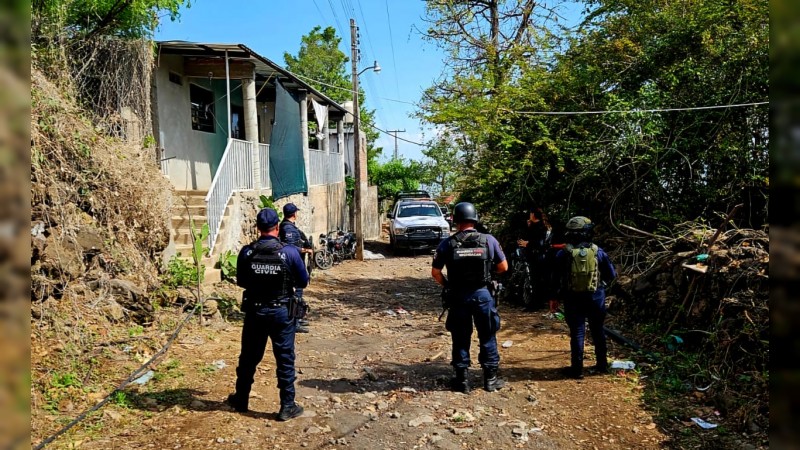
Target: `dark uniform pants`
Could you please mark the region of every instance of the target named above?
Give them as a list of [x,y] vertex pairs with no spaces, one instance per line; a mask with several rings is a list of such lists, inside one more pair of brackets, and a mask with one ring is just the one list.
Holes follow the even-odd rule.
[[480,345],[479,362],[483,368],[498,368],[500,359],[497,347],[496,333],[500,328],[500,318],[494,301],[487,289],[483,288],[467,294],[459,295],[449,311],[446,323],[446,329],[451,333],[452,341],[452,365],[456,368],[468,368],[471,362],[470,357],[470,348],[473,324],[477,330]]
[[272,348],[276,363],[276,372],[280,394],[281,406],[290,406],[294,404],[295,396],[295,343],[296,321],[289,317],[287,306],[278,307],[262,307],[251,312],[246,313],[243,326],[241,344],[241,351],[237,368],[236,395],[246,403],[250,392],[257,366],[263,358],[268,338],[272,340]]
[[565,318],[570,330],[571,366],[576,369],[583,368],[584,346],[587,318],[595,350],[595,355],[598,364],[603,365],[607,363],[607,345],[603,325],[606,314],[604,292],[581,294],[573,294],[564,301],[564,308]]

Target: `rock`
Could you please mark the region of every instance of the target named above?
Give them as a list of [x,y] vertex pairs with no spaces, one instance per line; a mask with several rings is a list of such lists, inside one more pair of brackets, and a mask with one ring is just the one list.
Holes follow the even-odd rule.
[[300,417],[301,418],[312,418],[317,416],[317,414],[315,411],[311,410],[305,410]]
[[459,428],[453,427],[451,429],[454,434],[459,435],[472,434],[475,430],[471,427]]
[[81,248],[84,253],[97,253],[103,251],[105,247],[105,242],[99,231],[90,226],[84,226],[79,229],[75,237],[76,244]]
[[115,422],[119,422],[122,418],[121,414],[119,412],[115,411],[112,409],[107,409],[103,411],[103,416],[108,418]]
[[207,406],[206,405],[205,403],[199,400],[195,399],[188,406],[192,409],[203,409]]
[[527,429],[525,428],[516,428],[512,429],[512,434],[516,436],[522,436],[527,434]]
[[649,430],[655,429],[656,428],[656,424],[655,423],[651,423],[645,426],[645,428]]
[[125,315],[123,307],[112,298],[107,298],[104,302],[100,309],[105,315],[108,319],[114,322],[119,322],[124,319]]
[[423,424],[428,423],[434,423],[434,418],[429,415],[423,415],[409,421],[408,426],[411,427],[417,427]]
[[394,411],[394,412],[389,413],[389,417],[392,418],[400,418],[401,416],[402,415],[398,412]]
[[363,394],[365,398],[371,399],[375,399],[377,395],[371,392],[367,392]]
[[225,442],[225,439],[221,437],[218,437],[216,440],[217,443],[221,443],[220,444]]
[[76,279],[84,274],[85,268],[83,261],[82,249],[69,239],[62,239],[55,234],[51,234],[46,241],[42,257],[42,266],[46,271],[50,272],[55,276],[62,276],[69,280]]
[[331,399],[332,402],[338,404],[342,403],[342,399],[341,398],[337,396],[333,396]]
[[413,393],[417,393],[417,390],[413,388],[409,387],[404,387],[400,389],[402,392]]
[[218,306],[218,302],[215,300],[208,299],[210,300],[206,300],[203,304],[203,316],[212,316],[219,312]]
[[443,438],[443,437],[439,435],[434,435],[429,438],[429,442],[434,444],[444,439]]
[[307,434],[318,434],[322,432],[323,431],[319,428],[315,426],[312,426],[303,431]]
[[382,411],[388,409],[389,405],[386,401],[381,401],[377,403],[377,409]]
[[367,375],[367,377],[372,381],[378,381],[379,378],[377,376],[370,368],[366,367],[362,368]]

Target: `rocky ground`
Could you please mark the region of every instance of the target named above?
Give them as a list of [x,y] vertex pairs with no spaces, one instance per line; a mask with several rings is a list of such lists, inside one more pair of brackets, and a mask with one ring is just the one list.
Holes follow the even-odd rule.
[[[284,423],[274,420],[278,406],[274,361],[269,350],[257,373],[248,414],[234,413],[222,402],[234,385],[241,326],[235,316],[203,326],[192,324],[155,369],[154,379],[116,396],[113,403],[55,444],[55,448],[124,448],[195,449],[218,448],[300,448],[345,447],[363,449],[449,448],[488,448],[661,448],[670,442],[642,402],[642,386],[636,374],[623,372],[576,381],[563,379],[557,370],[569,363],[569,344],[565,324],[540,312],[526,313],[511,305],[501,305],[502,329],[499,334],[502,376],[509,382],[506,389],[492,394],[478,389],[467,395],[450,392],[445,385],[452,372],[449,364],[450,340],[439,317],[439,290],[429,275],[430,255],[358,262],[350,261],[316,273],[306,295],[313,309],[311,334],[297,334],[298,401],[307,409],[304,417]],[[473,385],[481,385],[479,369],[472,370]],[[45,434],[34,426],[34,443]],[[473,358],[477,361],[477,337],[473,337]]]

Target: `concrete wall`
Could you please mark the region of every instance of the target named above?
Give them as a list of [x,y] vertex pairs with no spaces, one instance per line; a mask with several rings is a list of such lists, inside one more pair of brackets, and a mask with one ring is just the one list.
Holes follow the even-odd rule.
[[[208,189],[221,159],[227,142],[227,105],[225,80],[210,80],[183,76],[183,57],[176,55],[161,55],[160,64],[156,71],[154,79],[156,104],[158,115],[158,133],[156,137],[160,147],[164,148],[163,158],[175,157],[165,162],[164,166],[166,174],[177,189],[189,189],[204,190]],[[211,90],[216,101],[215,106],[215,133],[191,130],[190,83]],[[239,80],[231,80],[231,103],[239,106],[243,105],[241,88],[233,90],[239,85]],[[177,84],[169,80],[170,71],[181,76],[181,85]]]
[[366,195],[364,199],[364,209],[363,213],[364,223],[364,236],[365,240],[376,240],[380,239],[381,233],[381,225],[382,221],[378,209],[378,193],[377,186],[369,186],[366,191]]

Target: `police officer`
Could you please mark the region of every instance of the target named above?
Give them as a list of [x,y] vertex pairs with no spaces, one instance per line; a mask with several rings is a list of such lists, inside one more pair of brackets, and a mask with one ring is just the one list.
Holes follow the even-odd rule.
[[[313,249],[307,248],[308,238],[296,225],[298,208],[294,203],[287,203],[283,208],[284,219],[281,221],[279,229],[279,238],[282,243],[294,246],[300,251],[301,257],[304,260],[311,257],[310,254],[313,254]],[[309,333],[308,327],[309,323],[305,318],[298,320],[297,332],[304,333]],[[295,290],[295,295],[302,298],[303,294],[303,290],[299,288]],[[306,264],[307,268],[311,266]]]
[[[491,279],[490,271],[493,267],[498,274],[508,270],[508,264],[498,242],[493,236],[476,231],[475,227],[478,222],[477,209],[470,203],[463,202],[455,205],[453,218],[458,230],[455,234],[442,242],[437,248],[432,265],[432,277],[444,288],[449,301],[449,311],[445,328],[452,334],[452,365],[455,371],[455,378],[451,381],[453,390],[466,393],[470,391],[467,370],[470,364],[470,348],[473,324],[477,330],[480,344],[479,361],[484,373],[484,389],[490,392],[500,389],[505,383],[498,377],[499,359],[496,334],[500,327],[500,319],[495,302],[488,289]],[[441,270],[447,267],[447,279]]]
[[563,302],[565,318],[570,330],[571,365],[564,369],[564,374],[570,378],[581,379],[583,374],[584,344],[587,318],[595,349],[596,363],[591,372],[604,373],[608,371],[606,338],[603,326],[606,314],[605,301],[605,286],[616,277],[616,271],[610,259],[603,249],[593,244],[593,222],[584,216],[576,216],[567,221],[565,236],[566,246],[557,252],[555,257],[554,278],[556,285],[556,301],[551,303],[551,311],[558,307],[558,302]]
[[245,315],[242,333],[241,348],[237,370],[236,391],[228,397],[227,403],[239,412],[248,412],[248,400],[256,369],[263,357],[268,338],[272,340],[272,348],[275,359],[281,406],[277,417],[281,422],[302,415],[303,408],[295,403],[295,342],[296,320],[290,316],[289,302],[296,288],[301,289],[308,285],[308,274],[297,249],[289,245],[284,246],[278,239],[279,218],[276,211],[270,208],[264,208],[257,214],[257,227],[260,233],[259,239],[244,247],[239,254],[237,262],[237,284],[245,289],[242,306]]

